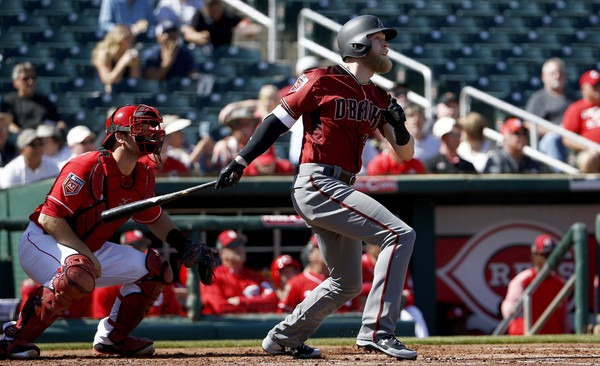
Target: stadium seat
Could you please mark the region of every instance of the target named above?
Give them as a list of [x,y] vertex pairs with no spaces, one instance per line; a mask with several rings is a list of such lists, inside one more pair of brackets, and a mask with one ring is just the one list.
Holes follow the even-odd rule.
[[42,64],[46,62],[52,58],[52,53],[49,49],[41,47],[37,47],[24,43],[17,47],[5,48],[1,53],[8,63],[18,63],[28,61],[34,64]]
[[88,109],[96,113],[99,111],[105,111],[111,108],[127,105],[132,105],[139,104],[138,102],[133,96],[121,93],[123,94],[103,94],[95,96],[89,97],[86,104]]
[[493,16],[498,13],[498,9],[492,2],[488,1],[479,1],[475,0],[471,1],[462,1],[461,6],[456,12],[456,16],[459,18],[466,17],[489,17]]
[[261,59],[261,55],[260,50],[251,49],[230,45],[224,45],[216,48],[213,52],[213,58],[218,61],[221,61],[221,65],[223,63],[242,64],[244,65],[251,64],[257,62]]
[[25,43],[24,42],[23,37],[21,33],[15,33],[10,31],[6,29],[0,29],[0,40],[1,48],[12,47],[18,47]]
[[17,15],[24,12],[25,10],[21,0],[0,0],[0,17],[1,17],[9,15]]
[[113,93],[123,93],[131,96],[136,99],[144,99],[149,98],[161,92],[163,88],[160,81],[156,80],[152,80],[143,78],[129,78],[125,77],[118,83],[112,85]]
[[77,45],[75,38],[73,33],[68,32],[64,32],[47,27],[48,28],[41,28],[34,32],[30,32],[25,34],[25,40],[30,43],[35,45],[39,45],[43,47],[54,48],[62,48],[69,47]]
[[140,100],[140,103],[146,104],[155,107],[163,114],[175,114],[182,115],[188,111],[192,107],[196,107],[190,102],[190,98],[187,96],[181,95],[174,93],[167,94],[163,93],[158,93],[148,98],[144,98]]
[[102,82],[96,77],[85,77],[77,76],[66,81],[58,84],[57,89],[60,92],[71,92],[76,93],[82,96],[91,96],[89,95],[104,93],[104,86]]
[[32,14],[25,13],[21,13],[14,18],[4,22],[3,27],[8,26],[8,30],[13,33],[22,33],[37,32],[41,30],[49,28],[49,23],[47,18],[43,16],[35,16]]
[[52,81],[59,83],[67,81],[71,79],[77,75],[77,71],[75,66],[63,63],[57,60],[57,61],[52,60],[41,65],[36,67],[37,72],[39,76]]

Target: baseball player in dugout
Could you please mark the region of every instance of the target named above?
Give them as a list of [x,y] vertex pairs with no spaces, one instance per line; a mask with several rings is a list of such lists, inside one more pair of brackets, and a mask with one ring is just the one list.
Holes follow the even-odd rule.
[[[38,206],[30,217],[31,222],[21,237],[19,247],[19,260],[26,274],[41,286],[27,300],[17,321],[5,323],[0,344],[0,357],[31,359],[39,357],[41,351],[32,342],[40,335],[77,300],[92,292],[95,287],[123,285],[108,317],[100,320],[93,342],[93,354],[116,354],[124,356],[148,356],[154,353],[153,341],[145,338],[139,339],[129,335],[142,320],[165,286],[173,281],[173,272],[168,262],[163,261],[156,250],[150,249],[146,253],[109,241],[117,229],[130,218],[126,217],[111,223],[102,223],[99,216],[103,210],[154,196],[155,179],[150,169],[137,161],[147,154],[159,155],[165,133],[161,127],[162,117],[155,108],[145,105],[127,106],[117,109],[106,121],[107,136],[99,151],[90,152],[71,159],[64,167],[49,192],[44,203]],[[190,241],[175,225],[167,213],[158,206],[132,216],[135,222],[147,225],[152,233],[178,251],[184,266],[191,267],[197,264],[203,283],[212,284],[213,254],[204,244]]]
[[302,116],[304,131],[302,150],[292,189],[292,199],[295,209],[312,228],[331,275],[318,286],[281,322],[269,331],[262,344],[263,349],[270,354],[286,354],[301,358],[316,358],[321,356],[321,350],[309,346],[304,343],[319,327],[325,318],[361,292],[362,284],[361,265],[362,241],[381,246],[381,253],[376,264],[372,289],[368,295],[356,344],[360,347],[375,350],[400,359],[415,359],[418,355],[395,338],[395,329],[400,312],[403,286],[416,235],[413,229],[374,199],[352,188],[356,173],[361,169],[361,155],[365,142],[379,129],[402,160],[410,160],[414,152],[414,140],[404,125],[405,119],[403,110],[386,91],[371,81],[373,74],[390,72],[392,64],[388,56],[388,42],[397,36],[397,30],[385,27],[376,16],[363,15],[354,18],[343,25],[338,34],[337,41],[343,62],[337,65],[310,70],[300,75],[295,84],[270,114],[265,117],[247,144],[234,159],[221,171],[216,184],[216,189],[230,187],[239,181],[247,165],[266,150]]

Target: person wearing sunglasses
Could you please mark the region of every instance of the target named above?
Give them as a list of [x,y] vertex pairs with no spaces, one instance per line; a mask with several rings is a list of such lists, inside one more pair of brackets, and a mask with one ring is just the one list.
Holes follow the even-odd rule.
[[451,117],[442,117],[436,121],[433,127],[433,135],[440,139],[440,146],[437,154],[425,160],[424,163],[426,168],[429,173],[443,174],[472,173],[478,173],[473,164],[465,160],[459,155],[457,151],[461,141],[462,127],[458,124],[457,120]]
[[50,178],[57,177],[59,173],[58,167],[54,162],[43,155],[43,141],[37,134],[36,130],[27,128],[22,130],[17,137],[16,144],[20,154],[8,163],[2,170],[2,174],[0,174],[0,189],[21,185]]

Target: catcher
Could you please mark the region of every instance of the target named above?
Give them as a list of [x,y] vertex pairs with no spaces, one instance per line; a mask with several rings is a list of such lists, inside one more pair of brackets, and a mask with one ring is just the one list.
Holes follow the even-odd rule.
[[[98,354],[116,354],[124,356],[148,356],[154,353],[153,341],[135,338],[129,335],[142,320],[165,286],[173,281],[173,273],[169,263],[163,261],[157,251],[151,249],[145,254],[133,248],[109,242],[114,233],[128,218],[106,224],[101,222],[100,215],[103,210],[153,196],[155,183],[152,171],[137,160],[146,155],[159,156],[165,134],[160,125],[162,117],[155,108],[144,105],[119,107],[106,122],[106,137],[99,151],[87,153],[72,159],[65,165],[49,192],[44,203],[37,207],[30,217],[31,222],[21,237],[19,248],[19,260],[26,274],[41,285],[27,300],[17,321],[4,324],[4,331],[0,345],[0,357],[30,359],[39,357],[41,351],[32,342],[40,335],[76,300],[91,292],[96,287],[123,285],[108,317],[100,320],[93,342],[93,353]],[[148,225],[152,233],[178,251],[185,268],[198,264],[203,284],[212,284],[215,261],[213,252],[203,244],[189,241],[159,206],[132,216],[135,222]]]

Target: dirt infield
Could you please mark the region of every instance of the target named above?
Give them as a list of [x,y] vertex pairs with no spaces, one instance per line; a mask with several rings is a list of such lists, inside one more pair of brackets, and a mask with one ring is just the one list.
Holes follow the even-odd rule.
[[417,345],[411,346],[420,353],[417,361],[399,361],[381,354],[365,352],[354,346],[331,346],[321,347],[323,354],[322,359],[298,360],[285,356],[273,356],[265,354],[259,347],[227,348],[160,348],[152,358],[127,358],[100,356],[92,356],[90,350],[42,351],[42,356],[39,360],[29,361],[20,360],[0,361],[4,365],[56,365],[67,366],[76,365],[80,366],[95,365],[140,365],[181,366],[196,365],[200,366],[247,365],[275,365],[279,366],[304,365],[385,365],[398,362],[408,365],[418,366],[423,365],[562,365],[600,365],[600,344],[580,344],[573,343],[563,344],[547,343],[543,344],[499,344],[467,345]]

